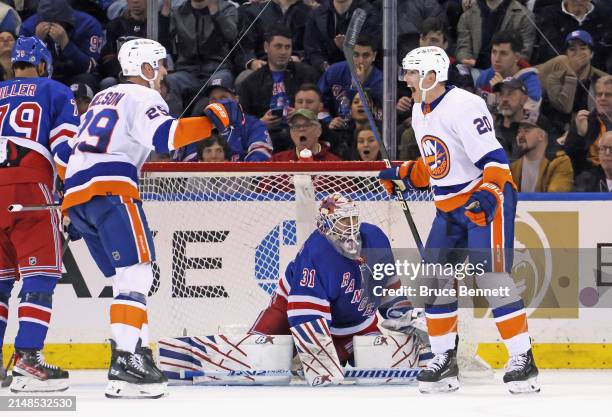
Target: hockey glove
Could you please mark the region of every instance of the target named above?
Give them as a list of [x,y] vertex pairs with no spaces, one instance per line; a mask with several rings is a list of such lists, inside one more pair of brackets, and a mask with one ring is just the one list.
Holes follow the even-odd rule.
[[484,183],[470,197],[465,206],[465,215],[474,223],[479,226],[486,226],[491,223],[498,208],[499,210],[503,202],[503,193],[499,187],[492,183]]
[[240,104],[232,100],[225,99],[205,106],[204,113],[208,118],[217,130],[219,134],[225,134],[229,128],[238,126],[245,123],[245,117]]
[[77,230],[75,226],[73,225],[68,216],[64,216],[62,219],[63,232],[67,234],[68,236],[68,240],[71,241],[76,241],[81,239],[82,237],[81,233]]
[[400,165],[400,166],[388,168],[383,170],[379,173],[379,179],[389,195],[393,196],[398,188],[403,192],[414,191],[415,188],[410,181],[410,175],[415,163],[414,161],[407,161]]
[[384,306],[378,309],[384,319],[380,325],[385,329],[402,333],[408,335],[414,334],[425,345],[429,344],[426,320],[423,308],[413,308],[409,302],[401,302],[384,312]]

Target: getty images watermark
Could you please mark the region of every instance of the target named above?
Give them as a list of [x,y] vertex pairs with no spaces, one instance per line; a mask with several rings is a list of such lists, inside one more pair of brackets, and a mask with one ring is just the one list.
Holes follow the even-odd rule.
[[[372,268],[372,279],[379,281],[391,276],[396,276],[402,280],[414,281],[418,278],[425,279],[441,279],[461,281],[468,277],[476,278],[485,274],[486,270],[486,261],[479,263],[441,263],[413,262],[406,260],[397,260],[393,263],[375,263]],[[373,286],[372,291],[375,296],[440,297],[455,297],[459,296],[474,297],[507,297],[510,293],[510,288],[506,286],[501,286],[497,288],[472,288],[462,285],[443,286],[440,288],[431,281],[427,284],[421,285],[402,285],[397,288],[387,288],[382,285]]]

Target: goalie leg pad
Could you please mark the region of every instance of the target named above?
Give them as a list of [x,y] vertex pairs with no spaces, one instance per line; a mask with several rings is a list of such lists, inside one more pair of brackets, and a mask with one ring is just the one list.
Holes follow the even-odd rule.
[[344,379],[343,369],[340,363],[328,325],[324,317],[291,327],[291,330],[300,360],[302,363],[305,377],[310,386],[318,386],[337,385],[342,383]]
[[[162,339],[158,342],[160,363],[160,368],[168,378],[172,385],[196,382],[193,376],[197,376],[197,384],[220,385],[288,385],[292,377],[286,375],[290,372],[293,353],[293,341],[291,336],[287,335],[226,334],[209,336],[172,338]],[[263,370],[276,370],[287,371],[282,375],[257,375]]]
[[[423,352],[418,339],[415,335],[370,335],[366,336],[353,336],[353,343],[356,368],[372,368],[387,369],[392,368],[415,369],[419,367],[420,357]],[[370,379],[358,379],[356,384],[380,384],[381,381]],[[387,384],[404,384],[407,382],[402,379],[390,378],[383,381]]]

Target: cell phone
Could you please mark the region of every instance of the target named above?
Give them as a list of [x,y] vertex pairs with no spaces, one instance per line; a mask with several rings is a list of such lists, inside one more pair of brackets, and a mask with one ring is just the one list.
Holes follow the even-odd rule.
[[276,117],[283,117],[284,111],[284,109],[282,108],[278,108],[274,109],[271,109],[271,114]]

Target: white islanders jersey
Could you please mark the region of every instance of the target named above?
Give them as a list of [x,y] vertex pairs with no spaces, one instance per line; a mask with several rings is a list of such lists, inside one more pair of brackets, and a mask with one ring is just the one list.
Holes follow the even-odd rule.
[[[430,184],[434,192],[434,197],[437,206],[445,211],[458,207],[465,199],[467,194],[481,183],[484,169],[488,167],[497,167],[509,173],[509,167],[505,152],[496,138],[493,126],[493,119],[484,101],[478,96],[456,87],[448,86],[446,92],[440,97],[430,104],[415,103],[412,110],[412,125],[424,164],[430,177]],[[461,195],[465,197],[458,201],[454,198]]]
[[113,86],[96,94],[83,118],[77,136],[72,140],[73,153],[70,157],[66,173],[64,202],[62,210],[89,201],[94,195],[119,195],[139,199],[138,179],[141,168],[152,149],[167,149],[176,128],[175,120],[168,112],[168,106],[156,90],[132,83]]

